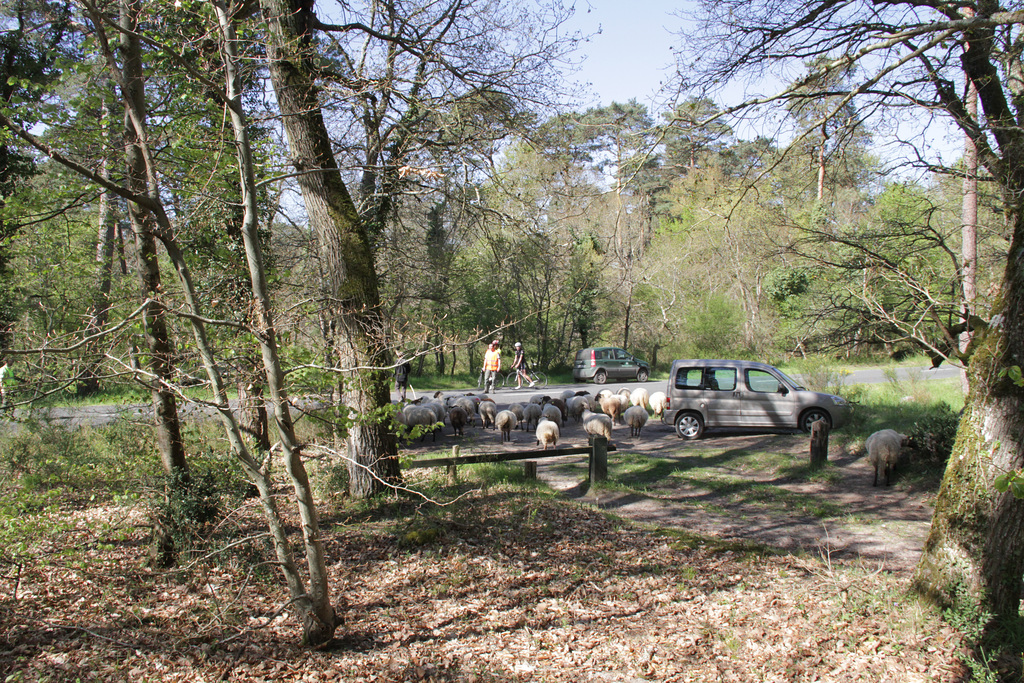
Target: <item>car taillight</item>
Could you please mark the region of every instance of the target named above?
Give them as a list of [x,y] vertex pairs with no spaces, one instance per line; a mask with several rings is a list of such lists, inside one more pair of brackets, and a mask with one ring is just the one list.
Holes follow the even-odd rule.
[[592,367],[596,367],[596,352],[592,350],[591,353],[591,359],[590,366]]
[[670,397],[666,397],[664,407],[665,405],[665,409],[670,409]]

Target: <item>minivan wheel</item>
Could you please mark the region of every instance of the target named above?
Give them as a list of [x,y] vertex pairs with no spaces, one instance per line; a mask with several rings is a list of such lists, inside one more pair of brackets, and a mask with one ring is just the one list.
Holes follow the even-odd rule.
[[814,421],[823,420],[830,429],[831,423],[830,415],[824,410],[815,408],[807,411],[801,416],[800,423],[800,427],[803,432],[810,432]]
[[607,380],[607,373],[603,370],[598,370],[594,377],[594,382],[597,384],[605,384]]
[[704,425],[702,417],[696,413],[682,413],[677,419],[675,425],[676,432],[679,437],[686,440],[695,440],[702,436],[704,429]]
[[637,376],[637,381],[642,382],[646,382],[649,377],[649,372],[645,369],[639,369]]

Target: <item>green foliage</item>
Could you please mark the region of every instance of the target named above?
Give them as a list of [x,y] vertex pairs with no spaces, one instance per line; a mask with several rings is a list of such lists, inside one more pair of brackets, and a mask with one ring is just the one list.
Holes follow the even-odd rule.
[[961,416],[945,403],[932,403],[928,412],[915,420],[906,433],[910,437],[912,446],[918,458],[933,464],[944,466],[948,460],[955,442],[957,432]]
[[710,294],[704,299],[703,303],[687,313],[682,334],[688,348],[690,357],[726,358],[736,355],[742,347],[744,318],[742,309],[734,300],[718,294]]

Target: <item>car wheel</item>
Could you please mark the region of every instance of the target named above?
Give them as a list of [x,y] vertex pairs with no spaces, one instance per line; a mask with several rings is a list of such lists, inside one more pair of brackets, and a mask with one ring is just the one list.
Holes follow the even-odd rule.
[[676,421],[675,426],[676,432],[679,437],[686,440],[695,440],[702,436],[704,429],[704,425],[702,417],[697,413],[688,412],[680,414]]
[[640,369],[637,374],[637,381],[642,382],[646,382],[649,377],[649,372],[645,369]]
[[594,382],[597,384],[605,384],[607,380],[607,373],[603,370],[598,370],[594,377]]
[[814,408],[803,413],[800,419],[800,427],[803,432],[810,432],[814,421],[823,420],[830,429],[831,427],[831,419],[826,410]]

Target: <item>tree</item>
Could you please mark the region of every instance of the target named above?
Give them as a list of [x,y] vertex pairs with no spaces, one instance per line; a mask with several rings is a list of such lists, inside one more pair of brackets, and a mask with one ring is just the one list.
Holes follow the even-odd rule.
[[[920,591],[950,602],[959,594],[971,595],[983,614],[995,615],[989,626],[1018,615],[1024,572],[1024,502],[994,487],[997,476],[1024,467],[1024,390],[1008,379],[1006,369],[1024,362],[1024,131],[1018,123],[1024,114],[1015,76],[1020,72],[1021,15],[989,0],[954,4],[939,2],[832,3],[807,0],[785,4],[739,0],[700,3],[701,40],[691,41],[707,49],[687,69],[700,70],[704,78],[721,80],[737,76],[747,65],[760,70],[824,56],[819,72],[847,71],[856,63],[859,77],[827,115],[841,114],[840,106],[857,98],[862,113],[916,116],[919,122],[940,111],[974,141],[981,162],[1002,190],[1012,233],[999,295],[986,328],[978,333],[969,368],[971,384],[955,447],[937,499],[932,527],[915,579]],[[792,86],[773,96],[750,100],[732,111],[801,99],[834,95],[827,89],[811,93]],[[984,121],[971,116],[965,102],[967,80],[976,87]],[[913,148],[911,158],[923,158],[924,150]],[[973,10],[973,16],[964,16],[965,6]]]

